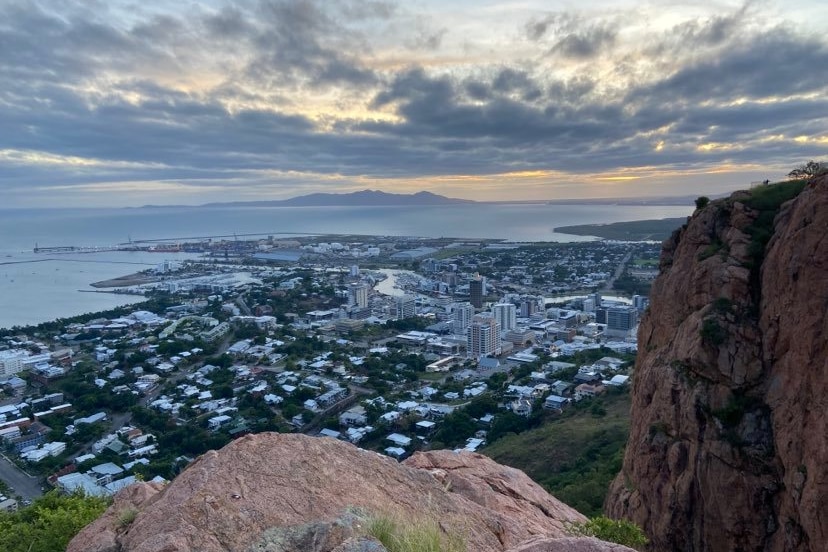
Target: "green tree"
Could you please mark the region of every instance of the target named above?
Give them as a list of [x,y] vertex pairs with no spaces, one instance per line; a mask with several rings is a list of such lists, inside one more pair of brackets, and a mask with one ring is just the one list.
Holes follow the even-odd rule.
[[788,173],[788,177],[792,179],[803,179],[810,178],[824,174],[828,171],[828,165],[824,162],[818,162],[811,160],[806,163],[798,166]]
[[0,550],[7,552],[61,552],[65,550],[70,540],[85,526],[100,516],[108,505],[108,499],[97,497],[87,497],[82,494],[62,495],[53,490],[37,500],[31,505],[13,513],[0,513]]
[[454,447],[464,442],[475,433],[477,429],[477,425],[474,419],[462,410],[456,410],[445,417],[439,429],[435,435],[433,440],[442,442],[448,447]]

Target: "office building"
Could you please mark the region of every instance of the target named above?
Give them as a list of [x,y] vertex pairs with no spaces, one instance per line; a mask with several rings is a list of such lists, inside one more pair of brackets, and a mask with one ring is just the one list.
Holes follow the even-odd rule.
[[478,309],[482,308],[483,302],[483,295],[484,283],[482,278],[478,275],[470,281],[469,288],[470,298],[470,302],[474,308]]
[[608,333],[625,333],[634,328],[638,322],[638,312],[635,307],[628,307],[614,307],[607,309],[606,313],[607,319],[607,329]]

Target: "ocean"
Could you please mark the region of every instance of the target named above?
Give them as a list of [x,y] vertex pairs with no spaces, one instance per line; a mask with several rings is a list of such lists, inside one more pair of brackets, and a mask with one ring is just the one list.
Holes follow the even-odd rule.
[[135,253],[117,252],[72,254],[34,254],[34,247],[79,246],[108,246],[135,240],[199,238],[206,236],[227,236],[297,234],[342,234],[506,239],[512,241],[582,241],[589,238],[555,233],[552,228],[578,224],[592,224],[689,216],[693,206],[510,204],[465,204],[444,206],[390,207],[236,207],[206,208],[184,207],[126,209],[34,209],[0,210],[0,328],[37,323],[63,317],[112,308],[140,301],[140,297],[98,293],[83,293],[91,283],[153,267],[165,259],[193,258],[184,254]]

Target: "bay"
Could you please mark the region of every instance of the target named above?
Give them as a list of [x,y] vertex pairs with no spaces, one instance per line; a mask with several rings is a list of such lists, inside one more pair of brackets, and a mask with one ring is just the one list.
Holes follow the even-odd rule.
[[555,227],[579,224],[593,224],[689,216],[693,206],[515,204],[493,204],[482,203],[444,206],[342,207],[160,207],[129,209],[0,209],[0,282],[0,327],[31,324],[137,302],[141,297],[79,292],[94,282],[150,268],[165,259],[180,258],[180,254],[110,252],[63,255],[34,254],[33,248],[63,246],[104,247],[132,241],[165,239],[180,240],[210,236],[240,237],[247,235],[334,234],[473,238],[490,238],[514,241],[584,241],[592,238],[555,233]]

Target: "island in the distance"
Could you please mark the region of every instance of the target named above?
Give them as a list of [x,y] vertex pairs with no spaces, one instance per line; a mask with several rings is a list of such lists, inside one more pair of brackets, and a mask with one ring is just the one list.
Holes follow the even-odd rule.
[[[425,191],[409,194],[391,193],[374,190],[364,190],[350,193],[315,193],[281,200],[216,202],[199,205],[202,207],[302,207],[311,206],[426,206],[465,204],[473,204],[478,202],[471,200],[448,197]],[[144,208],[155,208],[168,206],[150,205],[145,205]]]

